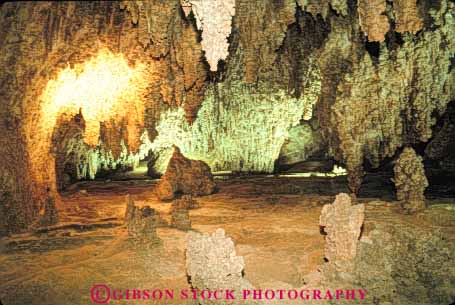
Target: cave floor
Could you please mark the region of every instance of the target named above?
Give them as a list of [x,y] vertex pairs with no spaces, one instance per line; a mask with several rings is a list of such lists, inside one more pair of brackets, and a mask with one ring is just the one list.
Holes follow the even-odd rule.
[[[157,201],[154,195],[155,181],[137,180],[136,181],[80,182],[62,196],[63,215],[55,227],[38,229],[32,233],[16,235],[0,240],[0,299],[5,305],[16,304],[91,304],[90,289],[95,283],[105,283],[114,289],[183,289],[189,287],[185,273],[185,256],[186,232],[169,227],[161,227],[157,229],[161,244],[150,250],[136,248],[128,239],[126,228],[122,225],[126,204],[125,196],[130,193],[137,206],[149,205],[157,210],[163,218],[169,221],[170,204]],[[320,232],[318,222],[321,209],[324,204],[331,203],[338,192],[346,191],[345,177],[312,179],[308,178],[263,176],[259,177],[218,179],[219,191],[215,194],[197,199],[199,207],[190,211],[193,230],[210,233],[221,227],[236,244],[237,254],[245,258],[245,275],[256,287],[271,288],[286,283],[298,287],[302,286],[305,274],[315,270],[323,261],[324,236]],[[393,226],[417,226],[431,230],[439,229],[455,243],[455,221],[454,200],[449,198],[432,198],[426,211],[413,216],[402,214],[387,185],[377,179],[366,180],[372,184],[364,188],[357,201],[366,204],[366,214],[363,235],[378,224]],[[161,304],[187,304],[179,300],[171,300]],[[130,301],[115,301],[114,304],[136,304]]]

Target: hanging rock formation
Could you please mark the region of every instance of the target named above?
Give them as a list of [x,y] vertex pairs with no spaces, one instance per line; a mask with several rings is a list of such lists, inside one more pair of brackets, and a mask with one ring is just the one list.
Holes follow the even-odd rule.
[[[434,124],[445,112],[449,102],[455,100],[455,30],[455,5],[454,1],[378,0],[286,0],[188,1],[199,6],[198,19],[184,13],[190,6],[178,0],[149,0],[116,2],[11,2],[0,6],[0,131],[0,165],[6,202],[1,205],[0,228],[7,227],[9,232],[19,232],[39,224],[49,197],[59,206],[58,190],[66,185],[56,181],[94,178],[97,172],[133,167],[152,149],[157,156],[158,173],[163,171],[176,144],[188,158],[203,160],[214,170],[271,172],[291,129],[314,119],[328,154],[347,168],[350,191],[357,193],[362,182],[365,161],[375,168],[406,144],[417,145],[432,140]],[[90,86],[90,77],[107,67],[121,73],[101,73],[120,81],[104,82],[102,86]],[[230,4],[211,21],[207,18],[215,3]],[[216,59],[224,59],[220,69],[215,72]],[[223,21],[220,25],[214,25],[214,19]]]
[[377,41],[381,42],[385,40],[385,35],[389,30],[390,26],[388,18],[386,14],[386,0],[375,0],[371,1],[367,0],[359,0],[358,4],[359,22],[362,29],[365,33],[369,41]]
[[[142,132],[147,130],[150,138],[157,134],[154,128],[161,109],[185,105],[189,122],[195,116],[203,96],[203,89],[207,75],[202,57],[202,51],[197,38],[197,30],[180,15],[179,1],[168,1],[142,2],[143,7],[130,2],[126,11],[119,2],[9,2],[0,7],[0,35],[2,42],[0,55],[0,95],[2,102],[0,108],[0,128],[4,131],[0,137],[0,162],[2,169],[1,177],[7,181],[5,192],[8,200],[0,209],[2,213],[0,228],[6,226],[10,232],[18,232],[39,224],[49,197],[59,204],[56,179],[66,176],[65,169],[73,169],[73,179],[94,178],[97,168],[115,169],[119,163],[131,163],[130,154],[138,152]],[[78,119],[85,122],[78,132],[64,122],[78,117],[80,109],[83,117]],[[100,78],[93,81],[89,77],[93,71],[108,78],[115,77],[117,81]],[[130,79],[134,82],[121,81],[129,76],[128,71],[143,71]],[[147,17],[153,19],[153,25],[149,23]],[[130,95],[130,89],[137,93]],[[98,158],[100,151],[103,158]]]
[[171,200],[180,194],[187,194],[195,196],[202,196],[211,194],[215,191],[216,185],[213,179],[209,166],[203,161],[187,159],[180,151],[178,147],[174,145],[174,152],[169,162],[165,173],[162,177],[156,191],[157,195],[160,200]]
[[219,60],[225,60],[228,55],[228,49],[229,45],[227,39],[231,32],[232,19],[235,14],[235,0],[186,0],[181,2],[187,17],[190,11],[192,10],[196,19],[197,28],[202,31],[202,38],[201,45],[210,66],[210,71],[217,71],[218,64]]
[[424,191],[428,186],[428,181],[425,175],[424,167],[422,161],[422,157],[418,156],[412,148],[406,147],[400,155],[394,168],[394,181],[397,193],[397,199],[402,202],[402,205],[405,210],[409,212],[415,212],[426,208]]

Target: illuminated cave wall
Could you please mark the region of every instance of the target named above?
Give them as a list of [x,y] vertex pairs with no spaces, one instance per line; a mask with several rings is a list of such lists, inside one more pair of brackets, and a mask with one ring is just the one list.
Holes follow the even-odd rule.
[[311,118],[313,106],[317,100],[320,89],[320,81],[315,77],[301,98],[292,98],[282,91],[272,91],[268,93],[264,90],[257,93],[255,89],[241,83],[230,83],[229,88],[224,83],[213,85],[206,90],[206,96],[196,119],[191,126],[184,119],[184,114],[182,109],[168,111],[163,113],[157,128],[158,135],[149,147],[158,154],[162,155],[157,163],[157,170],[163,172],[172,151],[172,144],[176,144],[187,157],[206,161],[213,171],[237,171],[270,172],[274,171],[274,163],[288,134],[290,127],[298,125],[302,118],[307,120]]
[[[129,155],[139,150],[140,138],[146,129],[153,138],[155,124],[162,110],[183,105],[187,121],[191,121],[197,112],[204,93],[203,85],[207,75],[196,28],[183,17],[178,1],[160,2],[163,10],[155,20],[154,32],[149,34],[141,12],[139,19],[119,2],[18,2],[2,3],[0,10],[0,67],[0,127],[3,131],[0,137],[0,182],[0,234],[22,231],[28,228],[51,224],[43,222],[59,204],[58,188],[65,169],[73,167],[75,177],[89,175],[103,161],[110,166],[132,159]],[[96,66],[95,62],[102,62],[98,69],[87,68],[91,63]],[[90,69],[100,76],[90,75]],[[146,40],[154,47],[147,47]]]
[[[403,145],[418,145],[432,140],[434,126],[455,96],[455,5],[453,1],[407,0],[384,1],[370,0],[245,0],[225,1],[226,8],[209,20],[215,1],[148,0],[116,2],[14,2],[2,4],[0,8],[0,124],[0,165],[2,169],[0,183],[0,232],[18,231],[41,224],[48,208],[59,204],[57,188],[66,170],[76,178],[93,178],[98,170],[133,165],[151,148],[161,155],[156,167],[163,171],[171,144],[177,144],[188,157],[206,160],[214,170],[272,171],[283,144],[311,119],[321,137],[311,141],[325,147],[327,154],[346,166],[351,190],[356,192],[362,180],[364,161],[378,167],[386,157],[393,156]],[[124,60],[125,65],[110,93],[121,87],[118,99],[101,95],[94,99],[87,96],[98,92],[89,79],[84,80],[84,67],[100,56]],[[103,100],[114,107],[101,112],[88,100]],[[295,161],[309,157],[304,141],[293,141],[304,150]],[[131,71],[133,81],[127,80]]]

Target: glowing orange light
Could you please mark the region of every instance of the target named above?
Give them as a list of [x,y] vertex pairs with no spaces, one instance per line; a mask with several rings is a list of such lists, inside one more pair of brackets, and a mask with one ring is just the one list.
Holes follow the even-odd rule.
[[105,122],[109,120],[119,121],[125,119],[129,122],[128,127],[132,129],[128,134],[140,138],[134,133],[139,133],[136,126],[143,125],[143,93],[146,87],[144,74],[146,70],[144,65],[137,65],[132,69],[122,55],[115,55],[105,49],[96,56],[81,66],[74,69],[68,67],[59,73],[56,80],[49,81],[43,95],[42,122],[48,129],[52,130],[56,123],[58,116],[62,113],[77,114],[81,109],[86,125],[83,141],[92,146],[99,144],[100,128],[100,122]]

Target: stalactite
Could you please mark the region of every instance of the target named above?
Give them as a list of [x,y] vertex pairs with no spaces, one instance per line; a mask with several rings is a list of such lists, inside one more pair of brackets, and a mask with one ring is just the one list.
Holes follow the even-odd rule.
[[222,170],[268,172],[273,172],[274,162],[278,157],[284,141],[288,135],[289,128],[298,124],[301,118],[310,119],[313,106],[316,102],[320,87],[320,82],[316,79],[313,83],[309,84],[301,98],[292,98],[282,91],[266,93],[256,93],[243,84],[239,83],[231,83],[228,88],[223,84],[218,84],[219,102],[215,102],[215,96],[213,88],[209,89],[197,119],[191,126],[184,121],[182,109],[164,113],[157,127],[158,135],[149,147],[161,155],[157,163],[158,171],[163,172],[170,155],[170,149],[174,143],[190,158],[204,160],[216,171]]
[[228,44],[227,39],[231,32],[231,28],[232,18],[235,14],[235,0],[187,0],[186,2],[182,0],[182,7],[189,7],[193,12],[196,19],[198,29],[202,31],[202,38],[201,45],[210,66],[210,71],[217,71],[218,61],[221,60],[225,60],[228,54]]

